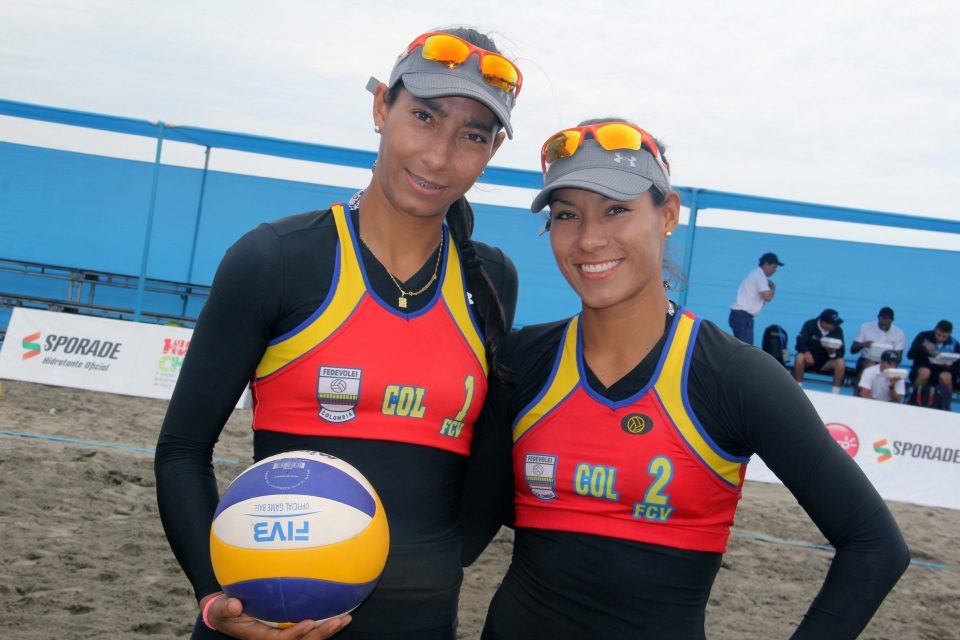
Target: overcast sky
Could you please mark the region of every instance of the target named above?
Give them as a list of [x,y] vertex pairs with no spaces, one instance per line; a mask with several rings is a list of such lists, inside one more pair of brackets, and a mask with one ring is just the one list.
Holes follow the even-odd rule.
[[[666,141],[676,184],[960,220],[960,3],[920,1],[692,2],[534,0],[406,3],[399,0],[276,1],[224,0],[0,0],[0,98],[61,107],[365,149],[377,146],[365,83],[370,74],[386,80],[395,57],[415,35],[436,27],[467,24],[489,33],[521,68],[526,82],[514,113],[515,140],[505,143],[493,164],[536,169],[544,137],[583,118],[610,115],[626,116]],[[75,129],[41,127],[16,119],[0,118],[0,140],[48,145],[75,138],[98,154],[112,151]],[[152,160],[152,142],[144,141],[143,159]]]

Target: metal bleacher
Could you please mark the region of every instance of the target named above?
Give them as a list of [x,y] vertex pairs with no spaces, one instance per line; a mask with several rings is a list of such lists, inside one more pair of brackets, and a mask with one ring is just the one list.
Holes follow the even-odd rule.
[[[135,320],[134,302],[139,278],[134,275],[0,258],[0,309],[19,307],[80,314],[120,320]],[[196,314],[190,310],[190,302],[204,299],[209,295],[210,286],[147,278],[144,285],[144,292],[160,302],[154,310],[143,309],[140,313],[141,321],[190,327],[196,323]],[[5,335],[5,322],[0,328],[0,343]],[[39,295],[37,291],[44,291],[48,295]]]

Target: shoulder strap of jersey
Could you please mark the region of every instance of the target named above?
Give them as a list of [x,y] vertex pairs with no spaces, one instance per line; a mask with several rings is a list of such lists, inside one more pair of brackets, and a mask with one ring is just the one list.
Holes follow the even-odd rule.
[[738,488],[742,480],[742,467],[748,460],[736,457],[725,452],[713,442],[693,413],[687,397],[687,378],[698,331],[702,320],[689,311],[683,311],[679,318],[675,335],[655,386],[657,395],[686,443],[707,466],[718,476],[734,488]]
[[482,366],[485,375],[489,375],[484,339],[481,330],[477,325],[468,305],[466,283],[457,248],[452,235],[448,230],[444,227],[448,248],[442,283],[442,295],[445,303],[458,327]]
[[269,345],[256,371],[257,379],[270,375],[326,339],[348,318],[359,303],[366,290],[357,252],[346,217],[347,213],[341,203],[331,206],[338,236],[337,253],[334,272],[329,292],[322,305],[301,325],[289,333],[277,339]]
[[577,359],[577,348],[578,330],[580,315],[573,317],[569,322],[560,345],[551,375],[539,394],[519,415],[513,426],[513,439],[515,443],[545,416],[561,403],[576,387],[580,381]]

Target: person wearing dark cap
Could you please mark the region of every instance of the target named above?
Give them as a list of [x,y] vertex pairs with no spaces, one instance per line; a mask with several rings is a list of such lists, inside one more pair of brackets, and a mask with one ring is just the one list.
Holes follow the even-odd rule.
[[[454,640],[461,576],[458,506],[476,421],[492,374],[494,345],[512,324],[517,292],[516,268],[500,250],[471,240],[473,213],[465,197],[507,135],[512,138],[511,112],[522,83],[519,70],[483,35],[469,28],[421,34],[400,53],[386,84],[371,80],[373,129],[380,134],[378,156],[369,185],[346,203],[260,225],[229,249],[216,275],[160,433],[155,462],[160,513],[169,542],[194,588],[202,614],[195,624],[192,638],[319,639],[337,631],[343,640]],[[254,399],[254,460],[291,450],[314,449],[339,457],[357,468],[377,490],[390,522],[390,549],[386,567],[371,595],[350,614],[315,627],[312,621],[290,620],[297,625],[279,631],[243,614],[242,601],[224,596],[211,568],[208,537],[218,495],[211,454],[228,416],[251,376]],[[415,407],[404,410],[396,400],[396,389],[418,391]],[[441,428],[456,417],[457,429]]]
[[881,355],[879,363],[866,367],[863,371],[857,386],[857,396],[896,403],[900,402],[906,392],[904,379],[906,371],[897,368],[900,362],[900,352],[893,350],[884,350]]
[[484,475],[466,484],[464,531],[479,532],[484,527],[466,517],[491,518],[486,539],[465,532],[463,557],[470,562],[505,519],[515,526],[513,561],[490,605],[481,640],[665,638],[703,640],[710,590],[721,564],[750,457],[756,453],[793,493],[837,550],[828,578],[792,638],[855,639],[907,565],[908,552],[887,507],[855,463],[831,437],[807,397],[778,362],[669,299],[663,283],[664,242],[678,224],[680,205],[659,140],[630,122],[609,118],[584,122],[552,135],[543,146],[544,187],[532,202],[535,213],[549,205],[550,244],[559,270],[581,300],[581,312],[571,318],[523,328],[505,338],[500,351],[515,384],[495,386],[490,405],[497,420],[478,434],[475,470]]
[[784,266],[776,254],[768,252],[760,257],[758,267],[749,272],[740,284],[738,288],[735,301],[731,308],[728,321],[734,336],[745,343],[753,345],[754,340],[754,319],[762,310],[765,304],[772,300],[776,292],[776,287],[774,281],[770,279],[779,266]]
[[894,312],[891,307],[885,306],[880,309],[876,321],[864,323],[859,329],[857,336],[850,348],[852,354],[861,353],[857,364],[858,377],[865,368],[878,363],[880,354],[887,349],[895,350],[901,358],[906,347],[906,338],[903,330],[894,325]]
[[954,354],[960,353],[960,342],[952,336],[953,323],[945,319],[938,322],[933,330],[920,332],[914,339],[908,352],[908,356],[912,361],[910,379],[915,387],[921,387],[925,385],[939,385],[943,387],[946,407],[949,411],[954,386],[953,382],[960,372],[960,362]]
[[794,369],[794,379],[801,384],[807,370],[832,376],[833,382],[832,393],[839,394],[845,372],[845,362],[843,357],[845,352],[843,331],[840,325],[844,322],[836,310],[828,308],[822,311],[819,316],[805,322],[796,338],[796,355]]

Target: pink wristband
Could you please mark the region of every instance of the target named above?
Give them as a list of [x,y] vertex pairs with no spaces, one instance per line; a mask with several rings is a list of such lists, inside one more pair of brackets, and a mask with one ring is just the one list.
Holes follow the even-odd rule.
[[226,594],[220,593],[212,598],[204,605],[201,618],[204,623],[208,628],[212,630],[217,631],[210,623],[208,617],[209,610],[212,604]]

